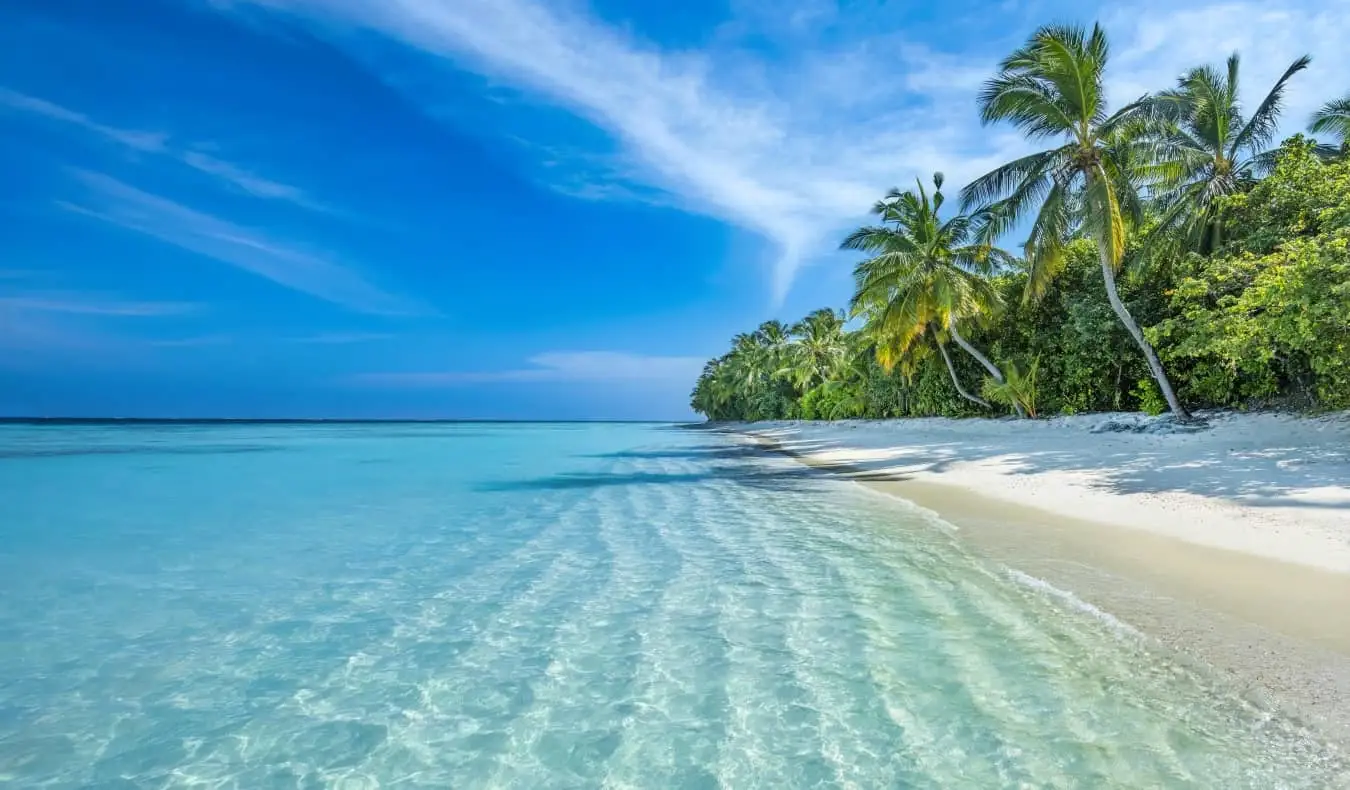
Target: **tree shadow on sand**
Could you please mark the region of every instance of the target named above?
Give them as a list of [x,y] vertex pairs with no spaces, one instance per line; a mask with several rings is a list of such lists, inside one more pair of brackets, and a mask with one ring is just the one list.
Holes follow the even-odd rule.
[[[1080,438],[1066,433],[1063,446],[1032,450],[1018,443],[1018,435],[968,439],[954,432],[951,438],[940,442],[909,440],[898,434],[892,442],[859,442],[879,456],[875,460],[855,461],[835,468],[855,477],[868,474],[943,472],[958,463],[997,459],[1004,475],[1031,475],[1049,472],[1090,472],[1088,486],[1118,494],[1183,493],[1218,498],[1253,507],[1288,507],[1324,510],[1350,509],[1350,499],[1319,500],[1306,496],[1309,489],[1344,487],[1350,484],[1345,471],[1350,464],[1350,446],[1225,447],[1199,448],[1178,455],[1168,444],[1188,438],[1181,436],[1150,437],[1151,443],[1132,447],[1128,441],[1108,441],[1085,431]],[[781,453],[804,456],[859,446],[844,439],[794,439],[787,431],[765,432]],[[1029,445],[1040,442],[1040,435],[1020,437]],[[857,430],[867,430],[864,422]]]

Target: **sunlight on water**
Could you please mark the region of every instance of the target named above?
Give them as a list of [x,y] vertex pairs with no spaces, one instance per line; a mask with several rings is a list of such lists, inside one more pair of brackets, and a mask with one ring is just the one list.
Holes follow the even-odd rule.
[[1298,724],[1247,703],[1232,689],[1153,653],[1142,638],[1022,577],[974,559],[922,513],[731,443],[716,435],[661,426],[467,425],[0,427],[0,487],[6,499],[0,560],[0,786],[59,788],[713,788],[1014,788],[1105,787],[1324,788],[1345,783],[1345,765]]

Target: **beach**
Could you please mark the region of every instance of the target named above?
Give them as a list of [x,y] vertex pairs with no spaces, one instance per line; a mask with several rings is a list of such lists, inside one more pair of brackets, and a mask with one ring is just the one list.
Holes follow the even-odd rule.
[[1091,608],[1232,679],[1255,699],[1302,717],[1343,742],[1350,742],[1350,423],[1346,414],[1312,417],[1222,413],[1204,415],[1204,429],[1136,415],[1087,415],[1036,421],[923,419],[868,421],[754,423],[734,430],[814,467],[923,506],[955,526],[966,545],[1004,564],[1073,605]]

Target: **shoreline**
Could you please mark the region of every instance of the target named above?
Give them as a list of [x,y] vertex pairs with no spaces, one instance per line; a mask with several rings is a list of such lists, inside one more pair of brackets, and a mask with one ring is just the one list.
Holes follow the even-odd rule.
[[[1350,574],[1350,412],[1311,418],[1284,414],[1210,414],[1207,430],[1171,432],[1168,421],[1136,415],[1085,415],[1033,421],[929,418],[821,423],[788,422],[747,424],[734,430],[777,441],[797,453],[867,475],[955,485],[1007,503],[1321,569]],[[1101,432],[1103,425],[1123,430]]]
[[[1045,507],[1016,501],[1006,491],[972,484],[970,475],[936,470],[922,474],[876,462],[876,453],[842,440],[824,441],[782,424],[767,426],[746,424],[724,430],[825,473],[926,508],[957,528],[961,541],[979,555],[1074,596],[1156,641],[1166,651],[1220,674],[1252,700],[1302,721],[1350,752],[1350,600],[1350,572],[1339,570],[1339,554],[1322,563],[1297,562],[1267,550],[1260,541],[1243,541],[1244,550],[1181,538],[1162,529],[1143,529],[1081,512],[1082,497],[1041,496]],[[1208,528],[1223,521],[1210,509],[1198,523]],[[1191,519],[1194,510],[1183,506],[1170,514],[1174,518]],[[1129,494],[1097,492],[1093,497],[1128,500]],[[1309,545],[1298,545],[1290,554],[1305,560]],[[1314,547],[1327,536],[1310,529]],[[1036,484],[1039,476],[1032,474],[1017,482]],[[1350,528],[1350,509],[1340,513]],[[1228,503],[1220,512],[1242,506]]]

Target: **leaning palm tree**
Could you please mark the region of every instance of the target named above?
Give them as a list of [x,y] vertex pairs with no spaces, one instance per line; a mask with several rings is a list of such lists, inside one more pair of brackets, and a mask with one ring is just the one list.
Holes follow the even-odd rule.
[[1313,134],[1330,134],[1340,139],[1342,152],[1350,151],[1350,95],[1327,103],[1313,115],[1309,129]]
[[1029,267],[1027,298],[1038,297],[1064,268],[1068,240],[1084,233],[1096,242],[1107,295],[1114,312],[1143,352],[1152,374],[1174,415],[1187,417],[1155,352],[1118,295],[1115,276],[1124,259],[1127,235],[1142,217],[1142,204],[1132,179],[1130,139],[1147,117],[1142,99],[1109,114],[1103,81],[1109,50],[1105,33],[1095,24],[1090,33],[1078,26],[1047,26],[1036,31],[1026,44],[1002,61],[1000,73],[986,83],[978,100],[984,124],[1009,121],[1034,141],[1057,140],[1057,146],[1014,160],[975,180],[962,191],[964,206],[986,206],[985,238],[995,238],[1034,214],[1025,252]]
[[1001,370],[960,333],[960,324],[982,322],[1001,304],[998,292],[989,278],[999,265],[1011,261],[1006,252],[974,240],[981,225],[977,218],[961,213],[943,222],[939,213],[944,202],[942,173],[932,176],[935,189],[931,199],[921,181],[914,192],[894,189],[872,209],[882,223],[857,229],[844,240],[841,247],[871,254],[855,267],[854,313],[867,313],[875,331],[902,353],[917,339],[933,332],[959,392],[970,401],[989,406],[983,399],[969,395],[957,379],[943,340],[948,336],[970,354],[999,382],[1005,381]]
[[1285,89],[1290,78],[1307,67],[1311,59],[1306,55],[1293,61],[1248,119],[1244,119],[1239,98],[1239,54],[1232,54],[1223,73],[1208,65],[1194,68],[1181,77],[1176,88],[1157,94],[1144,104],[1162,124],[1153,140],[1151,160],[1138,167],[1161,215],[1147,240],[1149,247],[1178,247],[1208,254],[1222,243],[1222,199],[1243,190],[1272,165],[1273,152],[1267,150],[1274,140]]
[[[916,334],[908,322],[897,325],[904,328],[897,330],[893,317],[884,309],[864,309],[865,321],[862,331],[874,346],[877,361],[887,373],[897,369],[906,380],[910,379],[935,348],[940,354],[955,390],[961,398],[985,408],[992,408],[994,404],[965,388],[946,346],[949,335],[935,322],[925,323]],[[1024,413],[1018,408],[1019,417]]]

